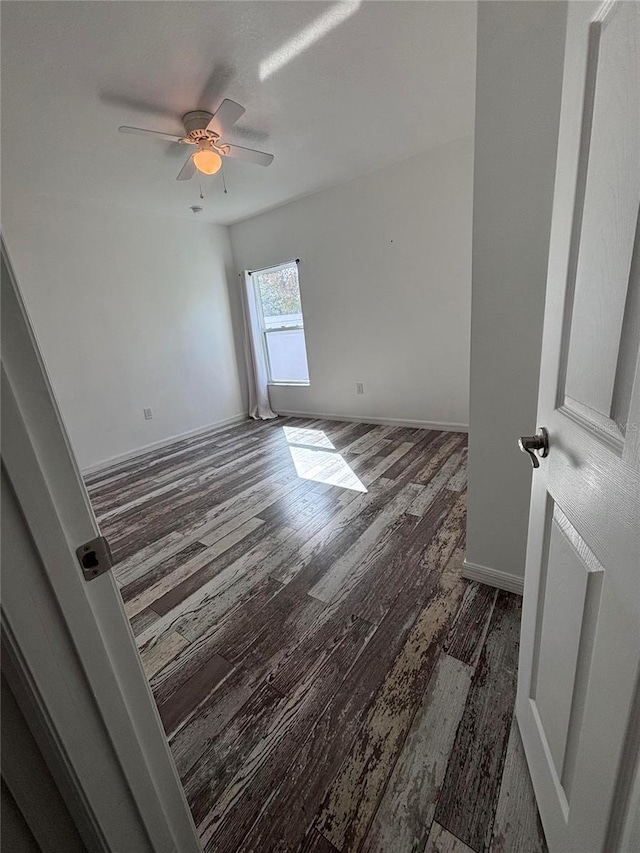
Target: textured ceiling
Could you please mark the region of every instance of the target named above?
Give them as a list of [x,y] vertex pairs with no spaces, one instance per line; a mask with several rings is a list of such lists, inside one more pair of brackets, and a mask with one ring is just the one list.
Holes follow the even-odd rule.
[[[2,163],[5,192],[87,198],[180,216],[192,216],[190,205],[203,204],[203,219],[223,223],[234,222],[319,189],[342,182],[472,132],[474,116],[475,42],[476,10],[474,2],[370,0],[361,3],[287,2],[178,2],[6,2],[2,2]],[[276,161],[268,168],[226,160],[227,196],[223,195],[220,176],[202,180],[206,199],[201,203],[196,180],[180,184],[174,180],[188,152],[181,146],[116,132],[123,123],[180,134],[180,116],[192,109],[215,110],[224,96],[240,102],[247,110],[227,140],[273,153]]]

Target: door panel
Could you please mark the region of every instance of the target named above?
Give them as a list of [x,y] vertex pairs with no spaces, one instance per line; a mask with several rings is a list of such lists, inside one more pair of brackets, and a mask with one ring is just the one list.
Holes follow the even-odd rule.
[[569,282],[568,293],[574,296],[568,305],[567,318],[571,328],[564,396],[568,409],[577,405],[588,421],[595,422],[589,415],[589,409],[610,421],[627,295],[640,188],[640,172],[634,164],[640,150],[640,99],[636,85],[637,44],[632,19],[635,13],[631,3],[628,8],[606,14],[601,26],[591,28],[585,79],[586,92],[583,115],[575,215],[571,252],[575,265],[575,279]]
[[562,512],[556,507],[553,514],[547,567],[552,566],[553,570],[546,581],[544,599],[541,606],[542,618],[537,669],[532,680],[531,701],[535,704],[553,761],[553,766],[568,800],[567,780],[572,776],[568,769],[572,763],[572,751],[568,748],[569,730],[572,734],[572,742],[579,737],[576,720],[570,721],[584,700],[582,680],[577,678],[578,670],[582,673],[588,671],[596,624],[603,567]]
[[638,212],[640,197],[640,4],[629,2],[571,2],[569,9],[537,421],[549,430],[550,452],[534,475],[526,569],[517,708],[519,724],[551,853],[602,853],[622,849],[616,839],[624,838],[632,796],[631,771],[638,759],[638,740],[634,728],[640,660],[640,470],[638,448],[640,413],[638,346],[640,312],[638,244]]

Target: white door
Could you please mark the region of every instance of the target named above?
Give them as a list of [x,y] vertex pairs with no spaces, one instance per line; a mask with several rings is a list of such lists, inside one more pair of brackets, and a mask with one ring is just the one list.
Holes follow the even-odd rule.
[[108,572],[86,581],[75,550],[99,533],[3,243],[1,247],[2,290],[2,667],[88,851],[104,853],[197,853],[201,848],[112,573]]
[[549,453],[534,474],[525,582],[517,706],[517,717],[551,853],[640,851],[638,753],[640,738],[640,392],[638,349],[640,313],[640,250],[638,232],[640,189],[640,4],[633,2],[570,2],[569,8],[537,422],[549,431]]

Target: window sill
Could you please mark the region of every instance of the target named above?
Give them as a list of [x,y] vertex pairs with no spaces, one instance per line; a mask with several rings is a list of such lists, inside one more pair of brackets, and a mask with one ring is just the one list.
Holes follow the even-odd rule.
[[306,387],[310,386],[310,381],[268,381],[268,386],[302,387]]

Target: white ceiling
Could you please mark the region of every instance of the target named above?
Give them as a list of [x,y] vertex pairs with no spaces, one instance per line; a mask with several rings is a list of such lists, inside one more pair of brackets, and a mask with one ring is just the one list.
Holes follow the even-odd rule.
[[[203,204],[202,219],[230,223],[418,153],[449,140],[473,133],[476,7],[474,2],[367,0],[359,4],[312,2],[189,2],[18,2],[2,2],[2,159],[4,188],[21,193],[63,195],[192,217],[190,205]],[[180,184],[174,180],[188,152],[181,146],[116,132],[122,123],[180,134],[182,114],[198,108],[214,111],[224,96],[240,102],[247,110],[227,140],[273,153],[276,160],[267,168],[226,160],[227,195],[223,196],[220,175],[202,180],[206,199],[201,203],[196,180]],[[261,80],[269,63],[281,66]]]

